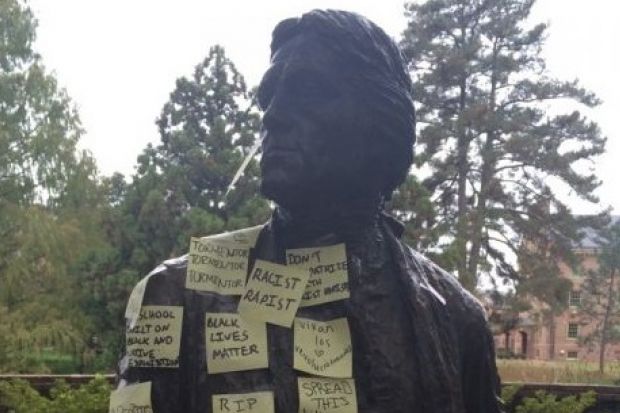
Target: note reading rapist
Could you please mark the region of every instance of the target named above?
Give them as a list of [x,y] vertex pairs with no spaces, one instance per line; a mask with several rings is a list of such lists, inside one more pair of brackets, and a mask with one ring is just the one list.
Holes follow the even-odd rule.
[[137,324],[126,332],[126,344],[129,367],[146,367],[175,368],[179,366],[179,353],[183,315],[183,306],[155,306],[142,306]]
[[212,409],[213,413],[239,413],[243,412],[260,413],[275,413],[273,392],[268,391],[266,392],[259,392],[239,394],[225,394],[213,395],[212,400]]
[[350,379],[310,378],[303,378],[298,378],[299,402],[299,413],[357,413],[357,401],[354,380]]
[[129,385],[117,390],[113,391],[110,395],[109,413],[153,413],[151,401],[151,382],[145,382],[136,384]]
[[309,280],[302,298],[301,307],[316,305],[349,298],[350,294],[348,279],[348,269],[345,244],[338,244],[333,246],[310,248],[294,249],[290,249],[286,251],[287,266],[302,268],[309,273]]
[[296,318],[294,325],[294,369],[317,375],[330,377],[347,378],[352,377],[352,349],[350,332],[347,319],[342,318],[324,322],[301,318]]
[[291,326],[301,300],[308,278],[308,273],[295,267],[291,267],[260,260],[256,260],[254,267],[251,272],[238,308],[239,314],[247,318],[287,327]]
[[206,313],[205,330],[206,334],[207,370],[209,374],[265,368],[268,368],[268,355],[266,325],[264,322],[243,319],[238,314],[230,313]]

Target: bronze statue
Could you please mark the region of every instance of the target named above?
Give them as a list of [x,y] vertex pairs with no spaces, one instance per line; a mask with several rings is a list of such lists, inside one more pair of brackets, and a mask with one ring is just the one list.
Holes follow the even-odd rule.
[[[499,387],[492,340],[481,306],[454,278],[399,240],[403,227],[383,210],[384,203],[406,176],[412,163],[415,125],[411,80],[396,45],[377,25],[351,12],[315,10],[300,17],[283,21],[274,30],[271,51],[271,65],[260,84],[258,99],[264,113],[261,167],[263,195],[278,204],[271,219],[260,231],[255,247],[250,250],[248,271],[257,259],[285,265],[285,250],[340,244],[345,244],[348,273],[348,298],[297,309],[297,317],[323,321],[346,318],[350,328],[354,385],[358,412],[461,413],[499,413],[498,395]],[[153,410],[157,413],[212,412],[213,395],[273,391],[276,413],[293,413],[299,410],[298,377],[309,376],[293,369],[293,334],[290,328],[267,324],[268,368],[212,374],[206,372],[205,313],[235,313],[240,295],[225,295],[186,288],[188,257],[165,262],[150,276],[142,305],[183,306],[183,323],[177,368],[131,367],[126,356],[120,364],[121,385],[151,381]],[[315,411],[342,411],[326,405]]]

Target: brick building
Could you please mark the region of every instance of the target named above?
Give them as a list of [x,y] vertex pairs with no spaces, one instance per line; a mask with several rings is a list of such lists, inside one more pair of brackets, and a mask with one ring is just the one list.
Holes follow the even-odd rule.
[[[496,349],[499,353],[509,354],[528,359],[539,360],[567,360],[598,361],[599,354],[598,346],[589,346],[583,343],[581,339],[591,333],[593,328],[584,315],[580,310],[582,296],[581,287],[583,280],[583,275],[589,271],[597,268],[598,263],[597,259],[600,249],[595,230],[587,229],[582,240],[575,246],[574,251],[581,264],[579,270],[575,271],[567,265],[560,263],[561,276],[569,278],[572,282],[573,286],[568,298],[568,309],[562,314],[554,318],[554,328],[549,327],[551,323],[545,323],[534,313],[521,313],[515,327],[506,333],[498,334],[494,337]],[[611,343],[607,345],[605,359],[611,361],[620,361],[620,345]],[[612,223],[620,222],[620,216],[614,216]],[[556,340],[551,340],[552,333]]]

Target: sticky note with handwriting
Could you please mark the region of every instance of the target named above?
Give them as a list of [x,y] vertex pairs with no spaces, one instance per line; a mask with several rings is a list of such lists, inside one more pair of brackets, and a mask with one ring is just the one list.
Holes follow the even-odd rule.
[[111,392],[110,396],[109,413],[153,413],[151,401],[151,382],[146,382],[142,383],[132,384]]
[[301,376],[298,380],[299,402],[299,413],[357,413],[357,401],[356,396],[354,379],[313,378],[303,378]]
[[212,240],[224,241],[241,246],[246,247],[254,247],[256,243],[258,237],[264,225],[257,225],[259,226],[250,227],[228,232],[221,233],[209,236],[204,238]]
[[213,413],[238,413],[242,412],[261,413],[275,413],[273,392],[269,391],[264,392],[259,392],[236,394],[220,394],[212,396],[212,409]]
[[159,306],[149,305],[141,307],[139,317],[135,326],[126,332],[126,344],[129,367],[147,367],[174,368],[179,366],[179,354],[183,315],[183,306]]
[[302,298],[301,307],[316,305],[349,298],[350,294],[348,279],[348,270],[345,243],[331,246],[295,249],[287,249],[286,254],[287,266],[297,267],[302,268],[309,273],[309,280]]
[[344,378],[352,378],[352,347],[349,327],[346,317],[324,322],[297,317],[294,322],[294,369],[321,376]]
[[240,315],[233,313],[206,313],[205,330],[207,359],[207,370],[209,374],[265,368],[268,368],[268,355],[266,325],[264,322],[243,319]]
[[282,265],[260,260],[256,260],[255,264],[251,272],[243,295],[239,303],[238,312],[245,318],[266,322],[286,327],[291,326],[297,310],[308,279],[308,273],[298,268]]
[[241,295],[244,291],[250,247],[230,242],[224,239],[192,238],[188,258],[188,265],[185,287],[190,289],[213,292],[225,295]]

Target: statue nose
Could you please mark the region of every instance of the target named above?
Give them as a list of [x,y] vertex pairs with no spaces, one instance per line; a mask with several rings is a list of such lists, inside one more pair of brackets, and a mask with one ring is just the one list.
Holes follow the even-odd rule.
[[292,129],[293,125],[289,112],[290,108],[287,108],[284,100],[279,96],[275,96],[265,111],[263,117],[263,124],[264,128],[268,133],[270,135],[280,135],[285,134]]

